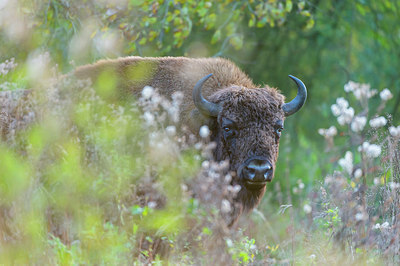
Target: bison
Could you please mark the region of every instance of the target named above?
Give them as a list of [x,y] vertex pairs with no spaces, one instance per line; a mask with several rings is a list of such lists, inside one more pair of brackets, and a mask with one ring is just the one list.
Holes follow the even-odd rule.
[[221,58],[198,58],[172,57],[149,58],[135,57],[126,57],[113,60],[102,60],[94,64],[78,67],[74,73],[79,78],[91,78],[95,82],[101,74],[105,72],[116,78],[119,97],[124,97],[129,94],[138,96],[144,86],[148,85],[159,89],[161,94],[167,97],[180,90],[184,96],[183,105],[180,110],[183,123],[190,125],[193,131],[197,131],[200,125],[204,124],[208,125],[211,131],[210,139],[216,143],[214,155],[216,161],[229,160],[230,170],[235,173],[232,183],[241,185],[241,189],[237,196],[237,201],[243,205],[242,210],[251,210],[259,203],[266,189],[266,184],[272,180],[278,155],[279,140],[284,127],[284,121],[286,117],[295,113],[304,105],[307,95],[307,90],[302,81],[295,77],[289,76],[296,84],[298,88],[297,96],[291,101],[285,104],[284,97],[277,89],[266,86],[256,86],[247,75],[229,60]]

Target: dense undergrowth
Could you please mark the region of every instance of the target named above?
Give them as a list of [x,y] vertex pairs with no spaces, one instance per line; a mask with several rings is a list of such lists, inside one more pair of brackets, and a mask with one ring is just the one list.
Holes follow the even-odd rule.
[[[193,134],[184,126],[179,125],[179,106],[183,97],[177,92],[171,99],[165,99],[153,88],[145,87],[139,99],[117,103],[107,101],[107,95],[112,94],[113,82],[109,80],[98,84],[59,75],[46,54],[36,57],[35,66],[40,65],[42,69],[18,66],[12,59],[1,64],[0,99],[1,106],[0,185],[0,263],[5,264],[161,264],[167,262],[174,264],[249,264],[253,265],[276,264],[385,264],[395,265],[399,263],[399,223],[400,158],[399,151],[400,127],[391,126],[390,114],[384,114],[385,103],[393,97],[388,89],[379,94],[366,85],[350,82],[345,86],[346,98],[338,98],[331,110],[340,125],[318,131],[326,140],[326,150],[318,153],[319,160],[328,164],[331,171],[325,176],[314,177],[317,182],[311,183],[301,179],[287,191],[281,186],[290,175],[290,169],[282,176],[277,176],[269,187],[264,200],[257,210],[241,219],[232,229],[228,227],[233,209],[233,199],[241,187],[230,186],[231,176],[225,172],[227,162],[213,162],[211,154],[213,144],[208,142],[208,128],[203,128],[199,135]],[[290,139],[283,137],[281,154],[302,152],[290,147]],[[371,97],[380,98],[378,107],[369,106]],[[19,81],[24,77],[25,85]]]

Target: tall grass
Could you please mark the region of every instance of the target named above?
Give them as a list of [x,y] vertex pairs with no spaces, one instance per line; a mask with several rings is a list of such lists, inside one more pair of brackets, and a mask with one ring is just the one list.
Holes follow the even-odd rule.
[[[239,223],[232,228],[228,226],[235,215],[234,197],[241,187],[231,186],[231,177],[226,170],[229,162],[215,162],[212,158],[213,143],[209,143],[206,129],[200,135],[191,133],[184,125],[179,125],[179,108],[182,98],[178,92],[170,100],[161,96],[155,88],[145,87],[140,98],[122,102],[107,98],[116,88],[111,78],[100,84],[92,84],[87,80],[76,80],[72,77],[59,75],[47,54],[31,59],[39,69],[22,63],[18,66],[11,60],[1,64],[0,97],[1,108],[0,179],[0,263],[7,264],[160,264],[168,262],[174,264],[249,264],[253,265],[276,264],[399,264],[399,182],[400,163],[399,146],[400,128],[390,124],[390,114],[379,119],[390,96],[383,94],[380,105],[374,106],[369,103],[371,97],[377,97],[366,85],[350,83],[347,96],[338,100],[332,110],[340,125],[319,132],[327,139],[326,151],[318,154],[336,170],[315,184],[299,182],[286,193],[282,192],[277,181],[268,188],[280,196],[280,208],[273,204],[268,191],[262,205],[250,215],[244,215]],[[290,141],[284,141],[281,146],[290,145]]]

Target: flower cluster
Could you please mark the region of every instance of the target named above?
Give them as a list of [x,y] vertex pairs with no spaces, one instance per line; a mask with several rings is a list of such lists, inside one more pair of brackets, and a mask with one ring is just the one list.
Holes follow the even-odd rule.
[[327,129],[323,129],[323,128],[318,129],[318,133],[326,138],[330,138],[336,136],[337,134],[337,128],[334,126],[332,126]]
[[354,116],[354,110],[351,106],[350,108],[347,100],[341,97],[342,98],[337,98],[336,103],[331,106],[332,113],[337,117],[337,122],[341,125],[349,124],[352,120]]
[[369,142],[365,142],[360,146],[358,147],[358,151],[360,152],[364,152],[367,157],[370,158],[378,158],[381,153],[381,148],[380,146],[375,144],[370,144]]
[[355,116],[352,122],[351,123],[351,130],[354,132],[361,132],[364,128],[366,124],[367,120],[368,119],[364,116]]
[[400,137],[400,126],[394,127],[396,126],[392,126],[390,127],[389,128],[389,132],[391,136],[396,137]]
[[387,88],[386,88],[380,92],[380,97],[383,101],[387,101],[391,99],[392,97],[393,99],[393,96],[389,89]]
[[17,65],[17,63],[15,63],[15,59],[13,58],[12,58],[9,60],[4,61],[6,62],[0,63],[0,75],[6,75],[10,70],[14,69]]
[[[179,122],[179,106],[181,105],[183,98],[183,93],[178,91],[173,93],[171,97],[172,101],[169,100],[162,96],[153,88],[149,86],[145,86],[142,91],[142,95],[139,99],[139,103],[143,110],[143,118],[147,126],[153,126],[157,123],[161,123],[170,122],[175,124]],[[172,132],[170,127],[170,133]],[[156,118],[155,113],[157,116]]]
[[377,94],[377,90],[373,89],[372,91],[370,88],[370,84],[366,84],[358,83],[351,81],[349,81],[344,87],[345,92],[352,92],[356,98],[358,100],[363,101],[361,100],[366,100],[372,97]]
[[346,172],[350,175],[352,174],[353,168],[353,156],[352,152],[348,151],[347,151],[344,157],[344,158],[339,159],[338,163],[344,170]]
[[379,128],[385,126],[387,123],[387,119],[385,117],[381,116],[374,118],[369,121],[369,125],[373,128]]

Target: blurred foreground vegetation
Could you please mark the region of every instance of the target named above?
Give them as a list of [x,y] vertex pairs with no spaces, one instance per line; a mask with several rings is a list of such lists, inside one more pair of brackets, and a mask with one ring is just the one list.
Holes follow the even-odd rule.
[[[130,264],[134,263],[225,264],[383,264],[396,265],[400,262],[399,216],[400,166],[399,141],[400,81],[398,77],[400,66],[400,3],[396,1],[272,1],[204,1],[90,0],[84,1],[54,0],[46,1],[2,0],[0,4],[0,126],[0,264]],[[95,84],[63,77],[76,66],[102,59],[128,55],[155,56],[226,57],[238,64],[258,83],[276,86],[290,99],[297,93],[286,75],[293,74],[301,78],[310,90],[305,108],[286,121],[276,175],[258,209],[232,229],[227,228],[222,214],[228,209],[233,190],[222,176],[224,166],[210,161],[208,141],[192,135],[177,126],[167,107],[180,106],[179,97],[155,102],[145,96],[129,104],[107,103],[100,96],[113,83]],[[391,94],[380,94],[387,87]]]

